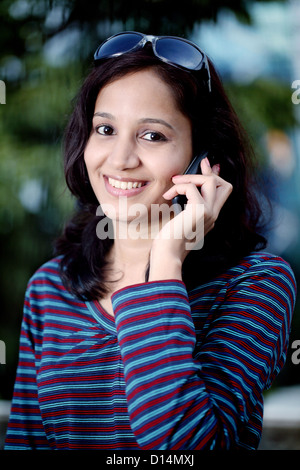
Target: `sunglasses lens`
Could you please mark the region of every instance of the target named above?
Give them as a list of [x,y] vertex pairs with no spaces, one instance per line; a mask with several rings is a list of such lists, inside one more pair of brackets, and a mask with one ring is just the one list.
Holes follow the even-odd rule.
[[197,49],[190,44],[180,40],[181,39],[167,38],[159,38],[156,43],[156,51],[158,55],[162,58],[164,58],[173,63],[190,70],[196,69],[201,63],[203,59],[203,54]]
[[95,60],[111,56],[115,54],[122,54],[128,52],[136,46],[143,36],[137,33],[122,33],[111,38],[99,46],[94,56]]

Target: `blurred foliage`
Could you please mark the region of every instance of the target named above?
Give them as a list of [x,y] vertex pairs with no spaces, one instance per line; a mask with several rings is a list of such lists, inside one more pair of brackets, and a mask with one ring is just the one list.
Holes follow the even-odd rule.
[[[1,299],[0,338],[7,344],[7,366],[0,366],[0,398],[11,398],[17,357],[19,332],[25,287],[35,269],[52,256],[52,242],[60,231],[73,206],[72,198],[65,190],[62,168],[61,149],[62,133],[71,109],[71,102],[91,64],[92,54],[101,40],[121,30],[133,29],[159,34],[191,35],[195,25],[207,19],[216,19],[220,9],[227,8],[235,12],[240,20],[247,22],[251,21],[247,8],[252,3],[241,0],[196,0],[180,3],[169,0],[104,0],[98,1],[68,0],[1,0],[0,5],[0,78],[6,82],[6,106],[0,105],[0,291]],[[245,126],[250,133],[262,159],[264,155],[262,137],[267,127],[285,129],[294,125],[289,88],[280,82],[259,80],[249,85],[226,83],[226,88]]]
[[[0,6],[1,28],[1,40],[5,43],[7,53],[22,57],[31,51],[41,47],[44,42],[66,30],[79,29],[85,35],[86,43],[80,47],[83,54],[88,49],[93,38],[99,39],[102,29],[104,36],[113,29],[138,29],[150,31],[154,34],[174,34],[181,35],[190,33],[195,23],[208,19],[216,20],[219,10],[226,8],[233,11],[241,20],[250,22],[249,7],[250,3],[243,0],[189,0],[185,2],[175,2],[171,0],[132,0],[91,0],[87,2],[83,0],[18,0],[14,1],[2,0]],[[260,2],[273,1],[275,0],[256,0]]]
[[288,85],[276,80],[268,79],[257,79],[249,84],[229,83],[225,83],[225,87],[231,102],[251,138],[254,147],[258,155],[264,161],[266,149],[262,138],[269,129],[280,129],[287,130],[294,127],[297,123],[293,111],[291,101],[291,91]]

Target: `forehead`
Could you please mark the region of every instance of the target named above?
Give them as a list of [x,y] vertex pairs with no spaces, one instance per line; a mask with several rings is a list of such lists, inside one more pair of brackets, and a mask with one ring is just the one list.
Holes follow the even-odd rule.
[[95,105],[95,112],[104,107],[114,109],[119,112],[126,108],[131,112],[144,112],[147,107],[148,113],[163,112],[168,114],[177,113],[182,114],[176,100],[174,91],[169,83],[168,83],[152,68],[148,68],[137,72],[129,73],[108,83],[99,91]]
[[161,79],[159,75],[150,69],[128,74],[109,83],[101,89],[98,95],[94,110],[94,119],[107,117],[115,125],[120,125],[127,129],[133,126],[149,123],[163,124],[175,135],[191,139],[192,127],[192,123],[189,117],[181,111],[175,99],[170,85]]

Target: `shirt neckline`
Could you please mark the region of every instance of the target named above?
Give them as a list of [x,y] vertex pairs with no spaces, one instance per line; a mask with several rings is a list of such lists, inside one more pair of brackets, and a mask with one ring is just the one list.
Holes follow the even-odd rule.
[[113,335],[117,335],[117,332],[114,317],[109,314],[100,303],[98,300],[93,300],[91,301],[87,301],[85,302],[87,307],[97,322],[99,324],[107,331],[111,334]]

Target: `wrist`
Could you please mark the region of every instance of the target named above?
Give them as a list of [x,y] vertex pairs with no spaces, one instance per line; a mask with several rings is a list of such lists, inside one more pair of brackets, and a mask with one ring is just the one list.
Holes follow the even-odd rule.
[[153,250],[152,249],[150,256],[150,260],[149,281],[163,280],[170,279],[175,279],[182,280],[182,262],[179,257]]

